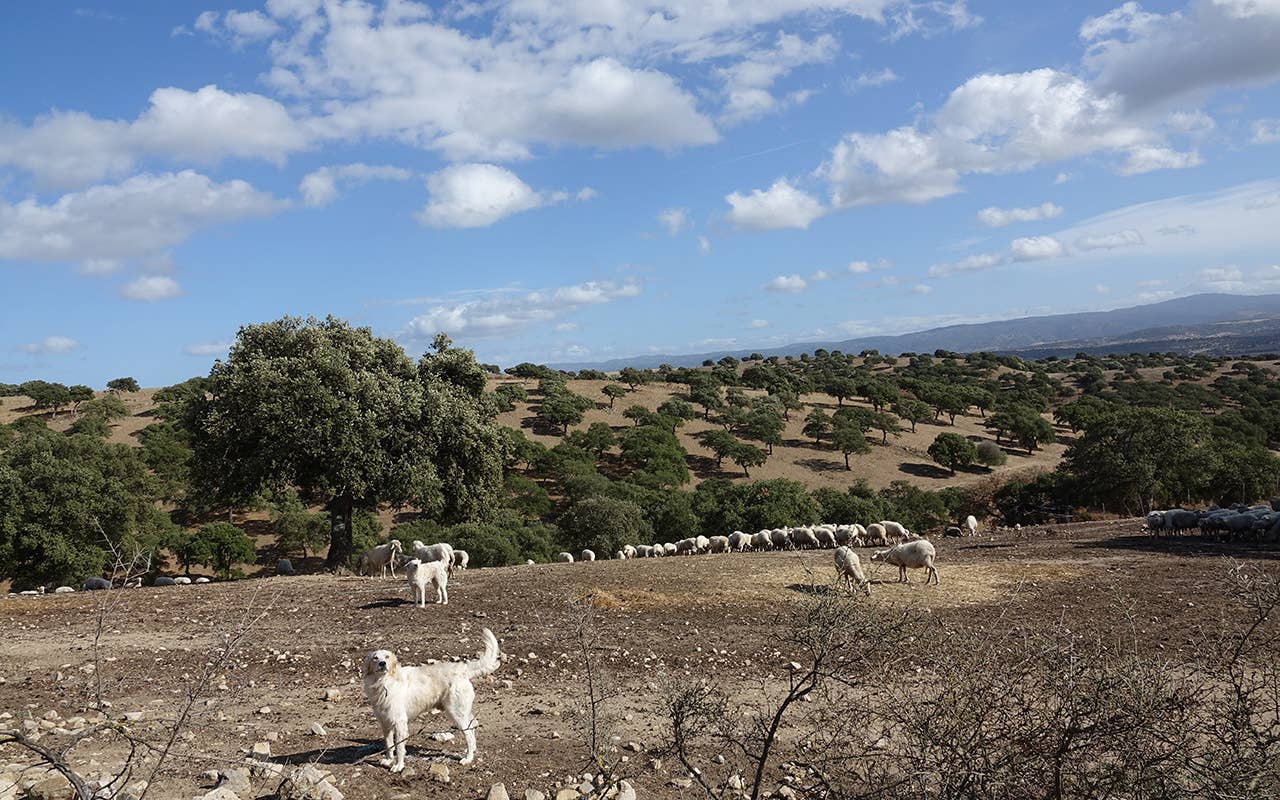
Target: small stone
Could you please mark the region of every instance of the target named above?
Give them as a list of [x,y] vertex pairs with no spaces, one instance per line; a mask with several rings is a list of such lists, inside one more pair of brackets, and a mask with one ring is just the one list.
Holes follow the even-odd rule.
[[641,744],[635,741],[628,741],[622,745],[622,749],[637,753],[642,752],[643,748]]
[[218,787],[201,796],[198,800],[240,800],[239,795],[227,788],[223,787]]
[[269,758],[271,755],[271,748],[269,743],[265,741],[255,742],[252,748],[252,755],[261,758]]
[[577,792],[584,797],[590,795],[594,790],[594,784],[589,781],[583,781],[577,788]]
[[309,764],[293,771],[282,783],[277,794],[278,800],[343,800],[344,794],[328,781],[330,775]]
[[278,732],[272,731],[265,734],[265,739],[270,742],[275,742],[279,741],[280,735]]
[[207,770],[200,775],[200,783],[202,786],[213,787],[220,781],[220,773],[216,770]]
[[248,795],[252,790],[249,770],[241,767],[228,770],[220,773],[217,787],[226,788],[240,795]]
[[618,783],[618,788],[615,800],[636,800],[637,796],[635,790],[628,781],[623,780]]
[[431,739],[437,742],[450,742],[454,740],[455,736],[453,733],[445,731],[443,732],[439,732],[432,734]]
[[560,731],[553,731],[549,734],[551,739],[559,739],[563,737]]
[[60,718],[59,712],[55,710],[50,710],[43,715],[43,719],[48,720],[56,720]]
[[486,800],[509,800],[509,796],[504,784],[500,783],[495,783],[490,788],[486,796]]
[[726,759],[723,755],[718,754],[712,759],[715,764],[720,765],[724,764]]
[[268,715],[272,713],[272,709],[268,706],[264,706],[258,709],[257,713],[261,715]]
[[447,784],[451,782],[450,771],[447,765],[439,763],[433,763],[429,768],[428,772],[431,779],[443,784]]
[[30,787],[27,792],[27,797],[31,800],[64,800],[69,794],[71,788],[67,780],[59,775],[43,780]]
[[689,788],[693,785],[693,779],[685,777],[683,778],[674,778],[669,781],[668,785],[673,787],[682,789]]
[[777,796],[786,800],[793,800],[798,796],[795,790],[789,786],[783,785],[777,791]]
[[140,721],[143,716],[143,712],[124,712],[123,717],[124,721],[133,722]]
[[342,699],[342,694],[340,690],[336,689],[327,689],[324,693],[323,700],[326,702],[336,702]]
[[663,760],[655,758],[650,760],[649,765],[652,770],[657,771],[661,770],[663,766]]
[[581,796],[577,789],[566,787],[557,791],[555,795],[555,800],[577,800]]
[[524,795],[524,800],[546,800],[544,793],[535,789],[526,789]]
[[310,734],[317,736],[326,736],[327,732],[321,723],[315,721],[310,727]]

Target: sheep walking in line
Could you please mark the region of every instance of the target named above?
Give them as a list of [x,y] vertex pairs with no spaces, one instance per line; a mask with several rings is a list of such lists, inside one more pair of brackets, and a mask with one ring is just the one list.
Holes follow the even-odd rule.
[[464,571],[468,568],[469,562],[469,553],[464,550],[460,550],[454,549],[452,563],[455,570]]
[[560,552],[555,556],[555,561],[561,563],[574,563],[574,558],[572,554],[567,552]]
[[395,568],[395,558],[402,553],[402,545],[399,540],[393,539],[387,543],[366,550],[362,556],[362,571],[367,571],[371,574],[373,568],[378,568],[380,572],[380,577],[386,577],[386,571],[390,569],[392,577],[396,577]]
[[435,603],[448,605],[447,585],[450,570],[449,565],[442,561],[424,562],[415,558],[406,563],[406,573],[410,589],[414,596],[414,606],[426,608],[427,586],[435,586]]
[[938,572],[934,565],[936,553],[934,545],[925,538],[900,544],[887,549],[875,552],[871,557],[872,562],[882,562],[899,567],[899,582],[908,582],[907,569],[923,568],[927,570],[926,585],[931,579],[935,584],[939,582]]
[[976,518],[972,515],[968,515],[964,521],[963,530],[970,536],[976,535],[978,528],[978,524]]
[[581,552],[579,560],[583,562],[594,562],[596,559],[596,554],[590,549],[585,549]]
[[862,571],[859,556],[847,546],[839,546],[834,552],[834,561],[838,577],[841,579],[847,590],[852,591],[856,586],[864,591],[868,597],[871,593],[870,582]]

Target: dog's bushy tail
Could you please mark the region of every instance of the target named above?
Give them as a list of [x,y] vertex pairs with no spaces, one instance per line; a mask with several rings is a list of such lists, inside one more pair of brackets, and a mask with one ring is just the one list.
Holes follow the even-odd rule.
[[496,671],[500,664],[499,658],[500,654],[498,641],[490,629],[484,628],[481,633],[484,640],[484,648],[477,658],[466,662],[467,672],[469,678],[489,675]]

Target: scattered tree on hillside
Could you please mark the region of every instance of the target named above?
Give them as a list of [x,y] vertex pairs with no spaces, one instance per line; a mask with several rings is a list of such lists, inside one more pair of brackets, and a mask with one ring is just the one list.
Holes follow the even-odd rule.
[[632,420],[635,426],[659,424],[660,418],[658,414],[652,410],[640,404],[633,404],[624,410],[622,416],[627,419]]
[[230,578],[236,574],[235,565],[241,563],[252,563],[256,558],[256,551],[253,540],[246,535],[238,528],[226,522],[212,522],[201,526],[194,536],[194,545],[196,556],[193,562],[209,566],[220,578]]
[[833,376],[823,383],[822,390],[826,393],[836,398],[839,406],[843,406],[843,400],[857,395],[858,391],[857,382],[852,378],[845,376]]
[[633,391],[639,386],[648,382],[648,376],[643,372],[637,369],[630,367],[625,367],[619,371],[618,378],[624,383]]
[[570,426],[579,424],[583,419],[586,411],[593,407],[594,403],[587,398],[573,393],[566,388],[546,392],[539,406],[538,417],[547,423],[560,428],[563,435],[567,435]]
[[992,468],[1004,465],[1008,459],[1007,455],[999,445],[990,441],[984,441],[977,444],[976,448],[977,462],[989,468]]
[[749,469],[753,467],[761,466],[766,463],[768,455],[764,450],[744,442],[739,442],[730,454],[730,458],[744,470],[744,476],[750,478]]
[[849,459],[850,454],[857,454],[869,452],[870,448],[866,440],[865,429],[851,423],[836,424],[831,434],[832,445],[844,455],[844,462],[847,470],[852,470]]
[[893,403],[893,412],[910,423],[912,433],[916,433],[916,427],[919,422],[929,421],[933,415],[929,404],[917,399],[905,398]]
[[[384,502],[399,506],[411,503],[448,521],[467,518],[493,507],[503,477],[504,441],[489,418],[490,406],[475,390],[484,371],[471,358],[473,372],[459,378],[467,358],[449,350],[425,355],[416,367],[396,343],[331,317],[324,320],[288,318],[242,328],[228,360],[216,362],[208,378],[207,393],[189,399],[187,416],[194,452],[192,480],[197,489],[227,504],[244,504],[263,489],[294,487],[310,501],[323,504],[330,513],[330,545],[326,564],[331,568],[347,564],[352,554],[353,516],[357,508],[371,509]],[[438,370],[432,362],[439,358],[446,369]]]
[[833,424],[829,415],[821,407],[814,407],[806,417],[802,431],[805,435],[814,439],[816,444],[820,444],[822,437],[829,434],[833,428]]
[[887,444],[887,437],[891,434],[897,437],[903,430],[899,424],[896,416],[887,411],[878,411],[872,413],[871,422],[871,427],[882,433],[882,444]]
[[744,422],[743,431],[745,436],[766,445],[768,454],[772,456],[774,444],[782,444],[782,435],[785,429],[785,423],[779,407],[770,403],[760,403],[749,412]]
[[703,433],[702,438],[703,445],[711,449],[716,458],[717,468],[721,468],[725,457],[732,455],[734,451],[740,444],[739,440],[726,430],[711,429]]
[[672,397],[660,404],[657,409],[657,413],[666,420],[673,433],[687,421],[695,418],[696,414],[694,407],[689,401],[678,397]]
[[626,396],[629,390],[625,387],[619,384],[608,384],[600,390],[609,400],[609,408],[612,412],[614,408],[616,400]]
[[131,377],[122,377],[108,381],[106,385],[107,390],[114,393],[135,392],[140,391],[140,387],[137,381]]
[[570,443],[582,448],[594,454],[598,460],[607,450],[615,446],[617,440],[610,426],[602,422],[595,422],[590,424],[586,430],[573,432],[567,439]]
[[963,435],[948,432],[944,432],[937,435],[927,452],[934,461],[948,468],[951,474],[955,476],[957,468],[969,466],[977,460],[978,454],[975,445]]

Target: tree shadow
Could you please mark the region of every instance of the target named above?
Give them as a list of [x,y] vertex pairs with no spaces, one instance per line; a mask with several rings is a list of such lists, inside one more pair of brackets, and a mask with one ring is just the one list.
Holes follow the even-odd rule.
[[725,476],[725,471],[723,466],[717,466],[715,459],[713,457],[690,453],[686,457],[686,464],[691,471],[700,478],[719,477]]
[[816,472],[849,472],[842,461],[836,461],[814,457],[815,458],[798,459],[795,463],[799,466],[801,466]]
[[941,479],[953,477],[948,470],[937,465],[921,463],[905,462],[899,465],[899,471],[911,475],[918,477]]
[[1162,553],[1181,556],[1220,558],[1229,557],[1280,560],[1280,547],[1274,544],[1220,541],[1211,537],[1195,535],[1181,536],[1157,536],[1134,534],[1107,539],[1073,543],[1077,549],[1104,549],[1151,553]]

